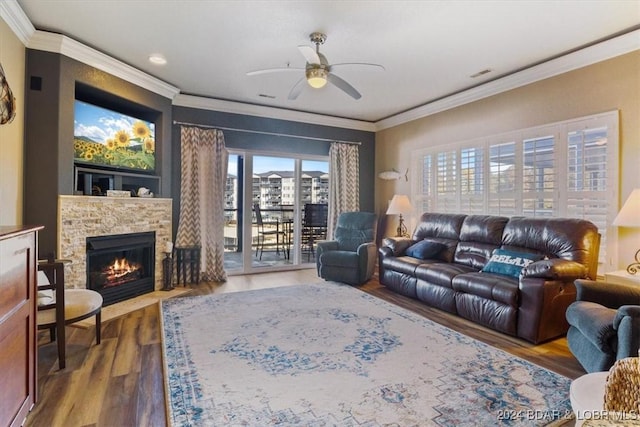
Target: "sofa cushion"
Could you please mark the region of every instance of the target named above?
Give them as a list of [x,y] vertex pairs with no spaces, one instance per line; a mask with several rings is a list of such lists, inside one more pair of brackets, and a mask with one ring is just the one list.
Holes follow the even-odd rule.
[[416,258],[404,256],[399,257],[383,257],[380,261],[385,270],[386,269],[405,274],[412,276],[414,276],[416,267],[425,262]]
[[452,263],[440,262],[436,262],[428,263],[423,261],[423,264],[419,265],[415,270],[415,275],[417,279],[422,280],[428,283],[440,286],[444,286],[450,288],[452,287],[451,283],[454,277],[461,274],[477,271],[470,267],[465,265]]
[[535,261],[542,259],[540,255],[530,253],[518,252],[501,249],[495,249],[489,261],[482,270],[482,272],[500,274],[519,278],[520,275],[523,268]]
[[412,240],[419,241],[427,239],[433,241],[445,244],[448,248],[438,253],[437,258],[447,262],[453,262],[453,258],[458,241],[463,221],[466,215],[460,214],[423,213],[412,236]]
[[519,250],[516,248],[525,248],[530,252],[540,253],[551,258],[559,258],[580,263],[584,265],[590,270],[588,274],[590,278],[595,280],[597,266],[599,242],[600,238],[597,227],[591,222],[585,220],[565,218],[546,218],[512,217],[505,227],[502,242],[502,249]]
[[518,280],[510,276],[498,274],[489,274],[476,272],[474,273],[461,274],[452,279],[452,285],[453,289],[459,292],[471,294],[478,296],[484,299],[496,301],[514,307],[518,307],[519,295]]
[[447,247],[444,244],[432,241],[427,240],[423,240],[414,244],[408,248],[405,253],[408,256],[416,258],[423,260],[432,258]]

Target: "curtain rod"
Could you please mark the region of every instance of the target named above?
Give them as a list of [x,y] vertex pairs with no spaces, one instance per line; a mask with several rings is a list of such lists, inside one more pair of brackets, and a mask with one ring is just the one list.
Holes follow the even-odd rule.
[[355,145],[361,145],[361,142],[353,141],[347,141],[316,137],[305,136],[289,134],[269,132],[235,128],[217,126],[198,124],[173,120],[173,125],[186,125],[199,127],[204,128],[211,128],[223,130],[242,132],[274,136],[281,137],[288,137],[302,139],[314,140],[321,141],[336,142]]

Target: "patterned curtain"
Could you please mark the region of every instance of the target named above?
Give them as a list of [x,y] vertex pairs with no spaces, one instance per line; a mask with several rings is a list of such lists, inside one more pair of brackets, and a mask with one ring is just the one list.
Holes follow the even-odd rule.
[[215,129],[205,129],[194,127],[181,126],[181,189],[179,222],[176,240],[176,246],[201,246],[201,267],[202,279],[206,281],[227,281],[224,269],[224,192],[227,176],[228,154],[225,145],[223,132]]
[[333,231],[340,213],[347,212],[359,211],[359,147],[354,144],[349,144],[335,142],[331,144],[329,152],[331,177],[330,177],[329,200],[328,222],[327,239],[333,239]]

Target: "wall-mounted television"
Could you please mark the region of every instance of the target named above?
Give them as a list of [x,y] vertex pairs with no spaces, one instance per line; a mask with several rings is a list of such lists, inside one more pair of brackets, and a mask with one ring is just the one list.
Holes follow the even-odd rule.
[[79,100],[75,100],[74,111],[74,163],[81,165],[99,166],[105,168],[150,173],[155,171],[156,154],[155,147],[155,124],[146,120],[127,115]]

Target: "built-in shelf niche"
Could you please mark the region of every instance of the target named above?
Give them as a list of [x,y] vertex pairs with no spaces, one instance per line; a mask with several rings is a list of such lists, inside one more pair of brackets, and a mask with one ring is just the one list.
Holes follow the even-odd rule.
[[[148,189],[158,197],[161,193],[161,181],[160,176],[117,171],[75,166],[74,194],[79,195],[105,195],[107,190],[118,190],[131,191],[133,195],[137,195],[139,187],[144,187]],[[95,188],[100,188],[100,194],[96,194],[91,190]]]

